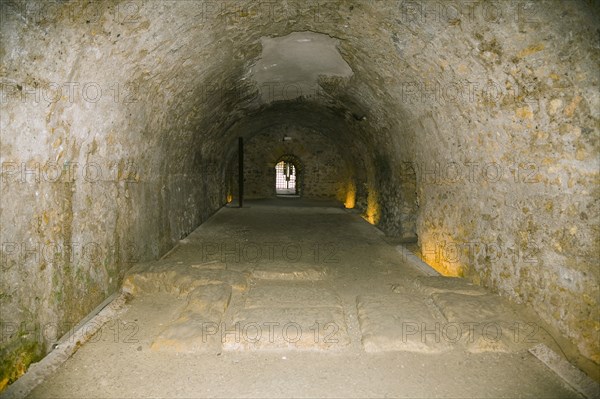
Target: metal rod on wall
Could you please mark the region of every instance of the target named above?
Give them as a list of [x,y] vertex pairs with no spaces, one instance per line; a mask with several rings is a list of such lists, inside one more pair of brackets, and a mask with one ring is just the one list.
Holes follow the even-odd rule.
[[243,169],[244,171],[243,164],[243,138],[239,136],[238,141],[238,165],[239,169],[238,173],[239,195],[239,205],[240,209],[243,205],[244,183]]

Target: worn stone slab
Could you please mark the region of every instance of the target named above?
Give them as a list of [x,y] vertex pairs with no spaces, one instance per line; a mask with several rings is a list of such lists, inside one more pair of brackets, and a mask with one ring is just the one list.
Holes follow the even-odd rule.
[[442,353],[452,349],[453,344],[443,339],[441,329],[444,322],[434,315],[426,301],[427,297],[404,294],[393,294],[389,295],[367,296],[358,296],[357,302],[358,319],[361,331],[363,348],[367,352],[400,351],[427,353]]
[[215,353],[220,350],[221,344],[219,337],[212,332],[217,330],[230,301],[232,290],[228,284],[202,286],[189,293],[187,304],[178,317],[165,328],[152,343],[151,349],[157,351],[167,351],[189,353]]
[[293,350],[302,351],[315,351],[338,350],[347,346],[350,342],[343,310],[339,308],[324,308],[262,308],[242,309],[236,313],[231,323],[222,328],[223,349],[231,351]]
[[414,285],[412,280],[400,280],[389,284],[391,291],[395,293],[405,293],[403,294],[409,293],[414,291]]
[[254,268],[251,273],[252,277],[257,279],[272,280],[297,280],[316,281],[325,279],[328,275],[326,268],[306,265],[294,264],[277,265],[271,264],[259,265]]
[[194,267],[194,265],[162,264],[154,264],[144,269],[137,268],[126,275],[124,279],[122,287],[123,291],[133,295],[137,295],[142,293],[163,292],[167,292],[179,296],[184,296],[195,289],[201,286],[227,284],[237,291],[244,291],[247,287],[247,273],[224,269],[202,268]]
[[224,262],[216,260],[211,260],[213,261],[202,262],[200,263],[196,263],[189,265],[193,268],[203,270],[223,270],[227,269],[227,265]]
[[446,292],[448,293],[438,293],[432,295],[433,300],[440,309],[446,318],[450,321],[475,321],[484,322],[490,320],[520,320],[521,317],[510,303],[500,296],[490,294],[478,296],[466,295],[459,293]]
[[301,308],[342,307],[341,301],[334,291],[326,287],[312,283],[290,282],[261,282],[251,287],[245,299],[245,303],[244,307],[248,309],[255,308]]
[[174,277],[170,280],[171,290],[174,294],[184,295],[200,286],[220,284],[227,284],[237,291],[245,291],[247,288],[247,274],[231,270],[200,270],[188,267],[185,270],[177,272]]
[[426,295],[431,295],[437,293],[451,292],[466,295],[484,295],[489,293],[484,288],[473,284],[462,278],[438,276],[431,276],[427,277],[417,277],[412,280],[415,289],[419,292]]
[[547,342],[552,339],[545,330],[535,323],[532,323],[515,310],[506,299],[493,295],[467,295],[455,293],[439,293],[432,296],[437,307],[448,321],[447,330],[453,337],[461,335],[459,341],[467,351],[475,353],[488,352],[517,352],[525,350],[541,342]]
[[151,346],[151,350],[158,351],[184,353],[216,353],[220,352],[221,344],[217,335],[210,334],[214,325],[218,327],[219,323],[209,319],[188,319],[182,316],[170,324],[153,342]]
[[219,285],[210,285],[197,288],[188,294],[188,301],[186,306],[184,312],[203,314],[208,314],[215,313],[221,315],[224,313],[228,306],[231,298],[232,288],[228,285],[223,284]]

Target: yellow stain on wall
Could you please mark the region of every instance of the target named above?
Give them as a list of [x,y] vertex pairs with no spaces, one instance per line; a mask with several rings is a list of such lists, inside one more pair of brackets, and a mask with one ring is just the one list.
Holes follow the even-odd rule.
[[380,209],[378,201],[378,194],[374,190],[370,189],[368,193],[367,200],[367,208],[363,217],[366,221],[367,220],[370,224],[375,225],[379,222],[380,216]]
[[517,117],[521,119],[532,119],[533,117],[533,113],[530,107],[529,106],[526,106],[518,108],[515,111]]
[[460,265],[441,261],[436,261],[435,259],[431,260],[424,259],[425,263],[426,263],[442,275],[448,277],[463,277],[462,268]]
[[356,197],[356,187],[353,181],[350,181],[347,185],[346,195],[346,199],[345,200],[344,205],[346,209],[352,209],[355,207]]
[[465,254],[461,251],[460,246],[453,245],[444,241],[426,240],[421,245],[421,259],[430,266],[442,275],[449,277],[463,277],[463,269],[462,261]]
[[522,58],[541,51],[545,48],[544,44],[540,43],[538,44],[532,45],[526,48],[521,50],[517,55],[518,57]]
[[572,101],[564,110],[564,114],[568,117],[572,117],[579,103],[581,102],[582,98],[581,96],[576,96]]

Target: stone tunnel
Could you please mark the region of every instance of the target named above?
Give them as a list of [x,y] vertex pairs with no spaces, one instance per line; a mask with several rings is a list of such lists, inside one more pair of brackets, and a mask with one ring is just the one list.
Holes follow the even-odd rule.
[[241,397],[335,396],[340,397],[595,397],[600,378],[599,246],[600,6],[596,0],[472,0],[160,1],[156,0],[62,1],[5,0],[0,9],[1,312],[0,391],[19,397]]

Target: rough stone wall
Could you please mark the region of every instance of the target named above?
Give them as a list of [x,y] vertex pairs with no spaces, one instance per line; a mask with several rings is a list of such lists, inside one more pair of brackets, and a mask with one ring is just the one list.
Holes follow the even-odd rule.
[[[417,172],[419,209],[417,223],[419,241],[424,258],[445,273],[465,276],[519,302],[528,303],[547,321],[555,325],[575,341],[584,355],[600,362],[599,325],[598,210],[598,143],[600,104],[598,85],[599,35],[591,20],[598,15],[583,2],[540,2],[502,6],[503,17],[483,24],[484,17],[461,20],[462,33],[449,20],[416,25],[436,36],[426,46],[441,55],[423,70],[420,83],[438,82],[438,86],[418,89],[405,97],[405,102],[428,106],[414,110],[409,123],[413,130],[410,142],[411,155],[403,159]],[[419,54],[400,43],[396,47],[408,57]],[[459,90],[464,96],[456,101],[453,91]],[[436,78],[428,71],[439,70]]]
[[30,362],[45,354],[52,344],[119,287],[122,276],[133,263],[159,257],[190,232],[224,203],[221,175],[213,173],[220,169],[197,153],[185,159],[172,157],[172,143],[192,136],[184,127],[166,130],[168,116],[152,113],[153,96],[158,97],[154,105],[160,106],[172,83],[155,82],[155,86],[139,90],[139,81],[153,66],[144,63],[144,40],[132,25],[119,22],[126,17],[112,14],[118,4],[57,3],[49,7],[47,2],[2,2],[0,69],[1,91],[0,135],[2,171],[0,193],[2,204],[0,216],[1,261],[0,296],[2,339],[0,346],[0,387],[19,376]]
[[[43,2],[14,0],[0,3],[1,160],[2,322],[42,324],[77,320],[116,288],[131,259],[158,257],[226,201],[225,161],[232,158],[238,136],[250,137],[275,125],[314,130],[330,138],[351,167],[356,203],[368,220],[389,233],[408,239],[417,237],[426,260],[445,273],[461,275],[526,304],[576,342],[584,355],[600,362],[599,331],[598,165],[600,104],[598,85],[600,52],[597,1],[382,1],[275,2],[269,6],[257,1],[216,2],[172,1]],[[321,33],[338,39],[339,52],[353,73],[319,78],[320,91],[287,101],[277,84],[268,86],[280,94],[271,102],[261,102],[250,72],[261,56],[261,39],[308,31]],[[14,332],[2,341],[5,377],[11,379],[52,340]],[[29,245],[97,242],[101,260],[88,263],[73,259],[68,247],[49,262],[33,255]],[[79,174],[56,182],[57,169],[68,170],[77,161]],[[98,163],[102,176],[82,175],[82,167],[93,164]],[[33,182],[36,161],[49,176]]]
[[[244,146],[244,192],[245,198],[270,198],[275,196],[275,165],[284,155],[291,155],[299,159],[301,171],[301,179],[300,184],[302,197],[317,199],[336,199],[342,202],[346,201],[346,188],[350,181],[354,181],[347,162],[338,152],[338,148],[326,137],[316,132],[309,130],[292,129],[282,126],[256,135],[247,141]],[[230,172],[232,176],[232,195],[237,199],[237,152],[230,164]],[[290,137],[291,141],[283,141],[283,136]]]

